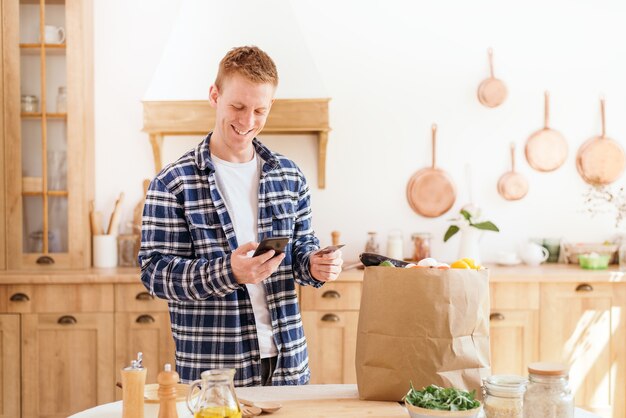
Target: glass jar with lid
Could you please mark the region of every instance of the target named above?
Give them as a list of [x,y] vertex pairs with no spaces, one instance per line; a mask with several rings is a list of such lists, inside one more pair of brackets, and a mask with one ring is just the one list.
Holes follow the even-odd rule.
[[568,368],[564,364],[558,363],[539,362],[529,364],[528,368],[529,374],[529,381],[524,397],[524,418],[534,418],[538,417],[547,418],[574,418],[574,398],[569,385],[568,372]]
[[365,252],[370,253],[379,254],[380,252],[380,247],[377,238],[377,232],[373,231],[371,231],[367,233],[368,235],[368,239],[365,246]]
[[527,379],[521,376],[513,375],[493,375],[484,380],[484,408],[485,418],[523,418],[523,401],[524,393],[526,389]]
[[412,260],[419,261],[425,258],[429,258],[431,253],[431,241],[432,235],[429,233],[413,233],[411,236],[413,244],[413,251]]
[[39,101],[37,96],[33,95],[21,95],[21,112],[28,113],[37,113],[39,110]]

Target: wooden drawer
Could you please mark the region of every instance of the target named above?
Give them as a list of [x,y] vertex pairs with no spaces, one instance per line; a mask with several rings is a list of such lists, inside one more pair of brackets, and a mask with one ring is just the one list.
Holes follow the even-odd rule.
[[360,305],[362,283],[358,282],[332,282],[326,284],[320,288],[314,288],[309,286],[301,288],[301,310],[358,310]]
[[50,313],[73,312],[113,312],[114,307],[113,298],[113,284],[82,284],[58,285],[46,284],[44,285],[6,285],[0,295],[4,299],[0,306],[6,306],[6,312],[15,313]]
[[502,309],[512,310],[519,309],[539,309],[540,291],[539,283],[490,283],[490,295],[491,311]]
[[115,291],[116,293],[116,312],[155,312],[168,311],[168,307],[166,301],[150,294],[142,284],[118,284]]

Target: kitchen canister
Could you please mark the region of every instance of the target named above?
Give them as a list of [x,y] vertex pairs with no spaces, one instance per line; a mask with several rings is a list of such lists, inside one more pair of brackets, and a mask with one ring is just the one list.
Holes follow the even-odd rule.
[[559,363],[537,362],[528,365],[529,379],[523,402],[524,418],[574,418],[574,398],[569,383],[567,366]]
[[111,268],[117,266],[118,256],[118,249],[117,236],[113,235],[93,235],[93,266],[97,268]]
[[484,380],[483,388],[484,392],[484,399],[483,404],[484,408],[485,418],[523,418],[523,401],[524,393],[526,389],[527,379],[521,376],[513,375],[493,375]]

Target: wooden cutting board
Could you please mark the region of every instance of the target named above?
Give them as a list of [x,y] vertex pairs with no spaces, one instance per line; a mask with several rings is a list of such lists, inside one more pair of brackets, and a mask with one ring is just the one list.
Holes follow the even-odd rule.
[[395,402],[364,401],[356,399],[326,399],[312,400],[301,400],[281,401],[283,407],[279,410],[271,414],[265,414],[261,415],[270,418],[299,418],[303,417],[312,418],[350,418],[359,417],[378,418],[401,417],[406,418],[410,415],[399,403]]

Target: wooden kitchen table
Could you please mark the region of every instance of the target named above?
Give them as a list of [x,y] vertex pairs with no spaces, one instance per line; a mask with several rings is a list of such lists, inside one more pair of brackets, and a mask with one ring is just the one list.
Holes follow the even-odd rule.
[[[349,418],[360,417],[377,418],[408,417],[408,413],[403,406],[396,402],[363,401],[358,399],[357,385],[305,385],[301,386],[253,387],[235,389],[239,397],[255,401],[278,401],[284,405],[280,410],[272,414],[262,414],[270,418]],[[118,418],[122,416],[122,401],[99,406],[71,416],[70,418]],[[145,404],[145,418],[156,418],[158,414],[158,404]],[[192,417],[184,403],[178,403],[177,408],[180,418]],[[577,409],[574,418],[597,418],[596,415]]]

